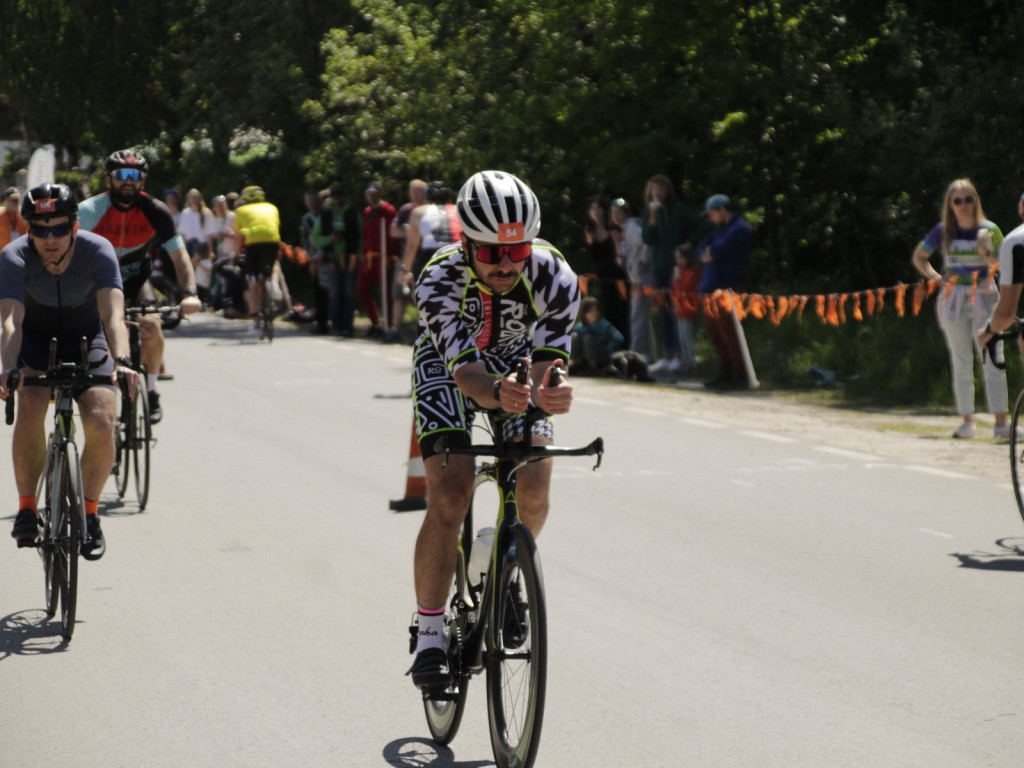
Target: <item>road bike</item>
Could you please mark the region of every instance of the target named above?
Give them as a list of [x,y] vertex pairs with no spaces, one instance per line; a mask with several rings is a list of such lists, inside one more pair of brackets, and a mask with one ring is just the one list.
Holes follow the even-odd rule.
[[16,371],[11,374],[5,415],[7,424],[12,424],[14,419],[14,397],[20,378],[21,386],[48,386],[55,406],[52,430],[48,438],[45,465],[37,486],[37,512],[39,531],[35,544],[43,563],[47,615],[55,615],[59,602],[61,613],[61,635],[69,642],[74,631],[77,603],[79,554],[81,547],[89,542],[86,524],[82,477],[73,411],[74,397],[87,384],[112,384],[109,376],[89,374],[87,342],[82,338],[80,362],[60,362],[56,360],[57,340],[51,340],[48,367],[44,375],[22,376]]
[[119,372],[118,383],[122,394],[120,414],[115,426],[115,460],[111,473],[115,478],[115,486],[119,498],[124,498],[129,484],[129,477],[133,474],[137,500],[140,511],[144,510],[148,502],[150,483],[150,452],[155,443],[152,433],[152,426],[148,393],[146,385],[147,367],[141,362],[141,346],[138,318],[147,315],[158,315],[161,319],[180,316],[179,306],[161,306],[145,303],[143,305],[125,308],[125,315],[129,333],[130,355],[133,369],[139,373],[139,382],[133,398],[129,396],[127,382]]
[[[1020,436],[1024,426],[1024,387],[1022,387],[1016,398],[1010,421],[1010,465],[1014,491],[1019,513],[1024,522],[1024,439]],[[1003,331],[993,335],[983,351],[983,361],[986,354],[991,357],[993,365],[1000,369],[1006,369],[1005,350],[1005,343],[1014,340],[1020,340],[1024,326],[1024,318],[1015,318],[1010,327]]]
[[[486,410],[490,444],[450,446],[446,437],[439,438],[438,453],[448,457],[454,453],[495,459],[478,465],[474,491],[488,481],[497,484],[498,510],[488,569],[478,585],[467,571],[474,536],[472,500],[464,522],[458,546],[457,567],[445,615],[445,633],[452,683],[443,690],[423,691],[423,701],[428,727],[435,742],[447,745],[457,734],[465,709],[469,679],[485,670],[490,737],[497,768],[530,768],[536,758],[543,720],[547,670],[546,604],[540,558],[533,535],[518,515],[516,470],[530,463],[557,456],[597,456],[595,471],[600,465],[604,449],[600,436],[582,448],[566,448],[531,444],[532,423],[548,416],[532,404],[524,415]],[[418,626],[416,616],[410,629],[412,653],[415,649]],[[505,436],[506,422],[515,423],[519,433]],[[518,376],[525,382],[528,368],[521,365]]]

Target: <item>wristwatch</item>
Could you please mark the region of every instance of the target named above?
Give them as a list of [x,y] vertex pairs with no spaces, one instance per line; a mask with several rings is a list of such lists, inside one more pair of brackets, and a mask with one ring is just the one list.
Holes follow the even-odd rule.
[[501,387],[504,381],[504,378],[498,378],[493,385],[493,396],[495,400],[500,402],[500,393]]
[[182,294],[186,297],[197,297],[197,291],[193,289],[185,289]]
[[127,356],[119,356],[114,359],[116,364],[124,367],[131,368],[132,364],[131,358]]

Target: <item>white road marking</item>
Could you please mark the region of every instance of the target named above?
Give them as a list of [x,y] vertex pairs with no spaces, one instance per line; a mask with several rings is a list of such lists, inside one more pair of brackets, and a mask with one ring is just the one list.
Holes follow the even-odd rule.
[[814,449],[821,452],[861,461],[870,462],[876,462],[881,460],[880,457],[845,449],[837,448],[830,446],[814,446]]
[[755,438],[774,442],[785,443],[792,443],[797,441],[796,438],[787,437],[770,433],[748,430],[741,430],[740,434]]

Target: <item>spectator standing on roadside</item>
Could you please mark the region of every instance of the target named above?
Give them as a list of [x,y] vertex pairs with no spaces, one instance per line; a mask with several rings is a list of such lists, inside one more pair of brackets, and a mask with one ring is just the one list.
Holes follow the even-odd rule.
[[677,325],[669,295],[675,263],[675,248],[684,241],[699,242],[708,229],[707,223],[695,211],[678,200],[674,185],[666,175],[658,174],[648,180],[644,196],[646,207],[642,220],[644,242],[650,246],[652,277],[657,294],[658,312],[662,336],[663,356],[650,366],[650,373],[664,372],[677,373],[681,366],[680,357],[681,351]]
[[[396,256],[401,260],[405,252],[411,216],[415,209],[426,202],[426,182],[415,178],[409,183],[408,190],[409,200],[399,208],[396,217],[392,222],[390,234],[396,243]],[[403,280],[403,269],[395,269],[392,282],[391,307],[391,320],[384,343],[394,343],[400,341],[400,330],[405,310],[405,304],[412,294],[409,284]]]
[[177,226],[178,231],[185,240],[186,249],[190,257],[194,255],[197,245],[206,242],[213,231],[213,213],[206,205],[201,193],[197,189],[193,188],[186,193],[185,206],[181,213]]
[[393,205],[382,198],[380,184],[372,182],[367,186],[365,194],[368,205],[364,208],[363,215],[362,257],[357,278],[357,295],[371,323],[367,337],[383,337],[387,334],[384,325],[388,325],[389,299],[390,291],[382,291],[383,319],[375,297],[376,289],[382,285],[382,255],[385,259],[386,276],[383,285],[390,286],[393,278],[394,267],[397,261],[397,242],[389,233],[397,212]]
[[653,360],[653,331],[651,323],[651,290],[653,286],[649,248],[643,241],[641,219],[631,215],[631,209],[625,198],[618,198],[612,202],[610,210],[613,223],[622,229],[618,248],[630,282],[629,335],[629,349],[643,356],[646,362]]
[[[711,231],[698,247],[698,258],[703,270],[698,289],[699,293],[706,294],[737,289],[743,283],[752,245],[752,229],[725,194],[713,194],[706,202],[704,213],[713,227]],[[731,307],[719,303],[712,306],[712,314],[705,316],[705,324],[720,365],[719,372],[715,378],[705,383],[708,388],[743,388],[749,385],[737,322]]]
[[181,204],[181,192],[176,188],[172,187],[164,191],[164,201],[171,213],[172,219],[177,230],[182,213]]
[[672,293],[680,339],[681,355],[681,372],[685,375],[695,373],[697,365],[694,332],[694,322],[697,316],[699,287],[702,270],[696,259],[695,251],[690,243],[684,243],[676,248],[676,260],[677,266]]
[[604,318],[616,328],[626,341],[625,346],[629,347],[629,305],[628,301],[629,279],[622,262],[616,239],[613,237],[605,206],[599,197],[594,196],[587,199],[587,212],[584,224],[584,234],[590,259],[598,278],[602,313]]
[[355,307],[355,276],[360,250],[360,224],[361,218],[357,209],[349,204],[344,187],[338,183],[330,188],[328,200],[314,226],[312,241],[325,252],[322,267],[328,271],[327,283],[330,324],[334,335],[349,337],[353,336],[353,323]]
[[313,242],[313,233],[317,219],[322,211],[326,193],[322,194],[314,189],[308,189],[303,196],[306,209],[300,220],[300,245],[308,255],[314,300],[314,320],[311,328],[315,334],[326,334],[328,330],[328,302],[327,273],[323,268],[324,253],[320,247]]
[[[944,197],[940,222],[933,227],[915,249],[912,256],[913,267],[927,279],[940,281],[944,286],[937,292],[936,313],[949,350],[954,397],[963,422],[952,436],[958,439],[974,438],[976,431],[974,419],[974,355],[981,357],[988,410],[995,415],[994,437],[1009,437],[1011,428],[1007,418],[1008,398],[1005,371],[998,369],[977,344],[977,336],[985,328],[998,300],[999,291],[989,276],[998,266],[997,257],[1003,237],[999,227],[985,217],[979,195],[970,178],[960,178],[950,183]],[[937,271],[929,261],[937,251],[942,257],[942,272]]]
[[3,202],[3,211],[0,215],[0,250],[13,240],[27,233],[27,226],[18,209],[20,198],[17,188],[9,187],[4,191]]

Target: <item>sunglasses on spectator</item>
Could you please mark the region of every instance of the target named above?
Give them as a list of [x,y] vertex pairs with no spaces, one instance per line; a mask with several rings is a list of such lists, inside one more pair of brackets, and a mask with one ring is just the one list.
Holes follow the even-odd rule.
[[951,200],[954,206],[968,205],[972,205],[975,201],[975,196],[968,195],[964,197],[955,197]]
[[64,237],[68,235],[72,232],[73,226],[71,223],[65,223],[52,226],[47,226],[35,224],[30,225],[29,230],[32,236],[42,239],[45,239],[51,235],[56,238]]
[[486,245],[476,244],[476,258],[482,263],[491,265],[499,264],[506,254],[512,263],[521,262],[529,258],[532,251],[532,243],[526,243]]
[[114,170],[111,174],[114,179],[120,181],[139,181],[143,179],[144,175],[140,170],[132,168],[122,168]]

